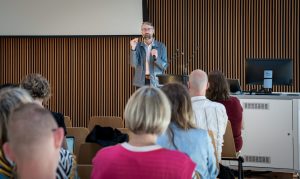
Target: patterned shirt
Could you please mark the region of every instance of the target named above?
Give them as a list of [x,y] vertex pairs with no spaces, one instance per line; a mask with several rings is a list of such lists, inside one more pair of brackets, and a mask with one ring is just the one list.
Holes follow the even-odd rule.
[[[60,150],[60,156],[58,167],[56,173],[56,178],[59,179],[63,179],[74,178],[75,176],[75,169],[76,163],[73,155],[68,151],[62,148]],[[9,178],[13,178],[13,167],[8,161],[5,157],[1,149],[0,151],[0,178],[3,179]]]
[[216,148],[218,160],[218,163],[221,159],[221,155],[223,142],[223,136],[225,133],[227,125],[228,118],[225,107],[221,104],[216,102],[211,101],[204,96],[191,97],[193,110],[195,114],[196,124],[199,128],[206,130],[211,130],[214,134],[214,138],[216,142]]
[[0,151],[0,178],[3,179],[8,179],[12,177],[12,172],[13,168],[11,164],[6,158],[1,148]]

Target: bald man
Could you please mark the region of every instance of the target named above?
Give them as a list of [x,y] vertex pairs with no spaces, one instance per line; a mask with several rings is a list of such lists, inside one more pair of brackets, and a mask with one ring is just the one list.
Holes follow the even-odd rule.
[[8,142],[4,144],[4,151],[16,164],[18,178],[27,179],[37,178],[50,179],[56,179],[56,171],[59,159],[59,153],[64,134],[64,130],[58,127],[54,119],[49,111],[44,109],[37,104],[28,103],[23,105],[22,105],[14,110],[11,115],[8,124]]
[[211,101],[206,98],[205,94],[208,87],[208,78],[206,72],[199,70],[194,70],[190,75],[188,84],[189,92],[191,96],[193,110],[195,114],[196,123],[199,128],[206,130],[210,130],[214,133],[214,137],[216,142],[217,157],[217,161],[220,162],[221,158],[222,147],[223,141],[223,136],[225,132],[227,124],[228,119],[225,107],[221,104],[216,102]]

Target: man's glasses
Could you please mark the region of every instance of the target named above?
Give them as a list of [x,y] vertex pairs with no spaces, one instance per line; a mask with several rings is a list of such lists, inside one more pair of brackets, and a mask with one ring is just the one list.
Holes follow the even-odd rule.
[[142,31],[148,31],[154,29],[152,28],[142,28]]

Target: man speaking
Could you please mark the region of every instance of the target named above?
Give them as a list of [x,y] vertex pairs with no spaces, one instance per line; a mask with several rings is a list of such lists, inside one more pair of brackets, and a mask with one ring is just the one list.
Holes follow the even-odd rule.
[[138,38],[133,39],[130,41],[131,49],[131,66],[135,68],[135,73],[133,83],[133,85],[137,87],[141,87],[145,85],[150,85],[158,88],[158,78],[155,76],[158,74],[162,74],[166,69],[168,64],[167,61],[167,55],[166,48],[164,44],[158,41],[153,39],[154,30],[154,26],[149,22],[143,22],[141,28],[142,37],[142,41],[140,43]]

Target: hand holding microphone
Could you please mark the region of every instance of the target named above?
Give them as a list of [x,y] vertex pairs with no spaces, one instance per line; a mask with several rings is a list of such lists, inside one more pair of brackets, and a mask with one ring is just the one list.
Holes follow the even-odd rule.
[[150,53],[154,61],[156,61],[158,56],[158,52],[156,48],[154,47],[152,47],[152,49]]

